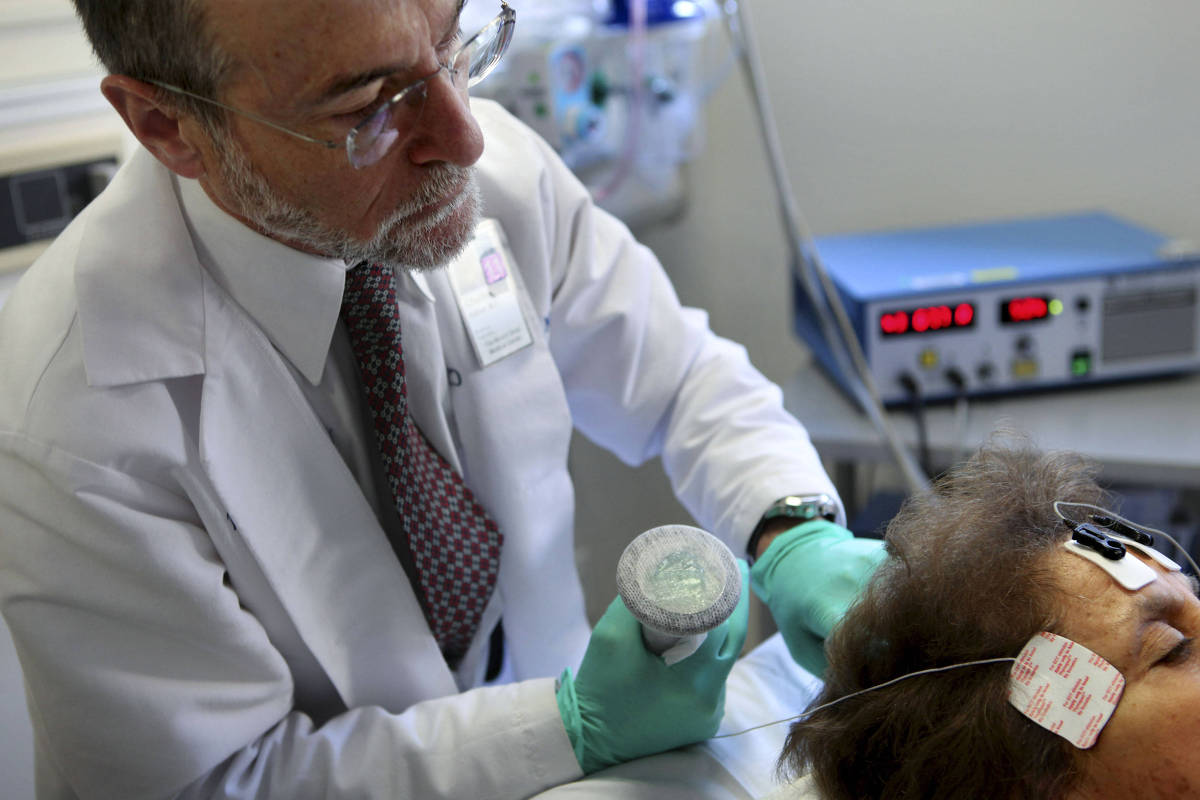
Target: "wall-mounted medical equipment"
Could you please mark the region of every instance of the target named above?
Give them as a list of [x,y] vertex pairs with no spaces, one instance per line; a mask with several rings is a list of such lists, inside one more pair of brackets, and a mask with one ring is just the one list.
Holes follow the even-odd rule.
[[[883,401],[887,404],[1039,389],[1083,385],[1198,369],[1200,361],[1200,256],[1176,255],[1166,237],[1106,213],[1090,212],[1037,218],[886,232],[819,237],[815,243],[843,302]],[[807,293],[797,290],[795,328],[834,378],[844,383],[846,378],[816,327]]]
[[28,266],[80,210],[106,185],[122,155],[123,138],[115,115],[103,114],[95,117],[82,117],[0,129],[0,274],[21,270]]
[[0,303],[19,271],[27,267],[106,182],[128,146],[120,119],[98,91],[101,75],[68,0],[38,0],[34,2],[0,2],[0,51],[7,56],[0,64]]
[[545,138],[592,191],[599,203],[631,224],[646,224],[678,213],[686,199],[683,167],[700,149],[700,109],[707,92],[703,48],[706,33],[719,14],[711,0],[616,0],[609,2],[555,0],[521,4],[511,48],[493,74],[473,92],[496,99]]
[[58,157],[49,162],[34,160],[23,161],[14,173],[0,174],[0,259],[12,261],[14,268],[24,266],[32,252],[62,231],[70,221],[106,184],[117,163],[117,155],[113,152],[92,152],[65,159]]

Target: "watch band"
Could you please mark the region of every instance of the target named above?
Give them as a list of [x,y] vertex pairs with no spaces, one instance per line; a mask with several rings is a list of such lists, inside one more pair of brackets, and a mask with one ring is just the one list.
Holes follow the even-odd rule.
[[830,495],[822,493],[809,495],[791,495],[781,498],[771,505],[760,519],[751,535],[747,545],[747,559],[750,564],[754,563],[758,543],[768,522],[781,517],[785,517],[795,520],[797,525],[807,521],[822,518],[832,522],[837,518],[838,506]]

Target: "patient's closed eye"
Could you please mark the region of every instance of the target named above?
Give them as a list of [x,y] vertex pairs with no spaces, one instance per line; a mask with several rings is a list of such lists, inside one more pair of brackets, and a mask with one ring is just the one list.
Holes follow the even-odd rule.
[[1155,666],[1168,666],[1180,663],[1186,661],[1191,657],[1195,650],[1194,646],[1195,640],[1190,637],[1185,637],[1160,658],[1155,662]]

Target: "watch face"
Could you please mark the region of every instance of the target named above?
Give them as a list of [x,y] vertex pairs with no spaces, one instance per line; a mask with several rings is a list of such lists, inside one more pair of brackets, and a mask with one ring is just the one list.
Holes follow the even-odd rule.
[[787,496],[776,501],[765,513],[752,533],[747,548],[749,562],[753,564],[757,556],[757,543],[768,521],[784,517],[801,521],[808,521],[819,518],[835,521],[838,509],[836,504],[828,494],[817,494],[804,496]]
[[803,498],[788,498],[783,502],[787,506],[785,510],[790,516],[797,517],[810,517],[816,513],[816,505],[810,500],[806,500]]
[[814,519],[818,517],[830,518],[836,515],[836,508],[831,498],[824,494],[809,496],[789,496],[776,503],[769,514],[770,517],[785,516],[800,519]]

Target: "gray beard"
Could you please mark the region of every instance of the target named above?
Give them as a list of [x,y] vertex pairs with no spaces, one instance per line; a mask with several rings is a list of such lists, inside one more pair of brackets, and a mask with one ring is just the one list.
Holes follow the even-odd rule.
[[[225,137],[217,143],[224,155],[221,161],[220,175],[240,214],[261,232],[293,246],[343,260],[349,267],[364,262],[377,263],[400,269],[427,271],[442,267],[459,254],[470,240],[480,217],[481,197],[474,169],[443,162],[428,166],[427,177],[415,194],[392,212],[369,241],[360,241],[319,221],[311,212],[281,197],[253,167],[239,147]],[[468,222],[451,231],[436,231],[448,218],[466,208]],[[418,219],[408,218],[436,203],[441,203],[437,210]]]

